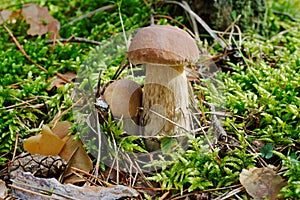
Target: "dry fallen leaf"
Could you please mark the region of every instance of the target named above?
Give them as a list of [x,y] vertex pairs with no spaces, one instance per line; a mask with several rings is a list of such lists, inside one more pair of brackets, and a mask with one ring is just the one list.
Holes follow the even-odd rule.
[[6,185],[4,181],[0,180],[0,199],[5,199],[7,196],[7,189]]
[[255,200],[262,200],[266,198],[266,197],[270,200],[275,200],[280,191],[281,188],[286,185],[286,183],[280,176],[275,173],[275,171],[269,168],[257,168],[255,167],[248,170],[244,169],[242,171],[240,174],[240,178],[239,179],[241,183],[245,188],[248,194],[252,196]]
[[12,13],[12,12],[7,10],[4,10],[0,11],[0,25],[7,21],[10,17]]
[[[51,84],[49,88],[46,89],[50,90],[54,87],[57,87],[58,88],[66,84],[67,82],[64,80],[58,77],[56,77]],[[76,74],[72,72],[67,72],[64,74],[62,74],[64,77],[70,81],[71,81],[76,78]]]
[[33,4],[26,4],[23,6],[22,13],[26,21],[30,26],[29,31],[28,29],[27,34],[32,35],[32,36],[39,35],[39,36],[47,33],[52,32],[52,38],[59,38],[59,33],[60,25],[59,21],[52,17],[49,13],[48,9],[44,7],[41,7],[37,5],[32,3]]
[[64,147],[60,153],[60,157],[67,161],[68,161],[68,168],[65,173],[65,179],[64,183],[76,183],[84,180],[79,177],[74,175],[71,170],[71,166],[82,170],[86,172],[88,172],[93,169],[93,165],[91,160],[90,158],[83,147],[82,143],[80,139],[74,139],[75,135],[72,136],[66,136],[64,139],[65,143],[66,142]]
[[59,153],[62,149],[65,143],[65,142],[56,135],[54,134],[53,133],[49,127],[45,125],[43,125],[41,133],[37,135],[31,137],[25,140],[23,145],[25,150],[32,154],[39,154],[47,156],[48,155],[58,155]]
[[58,137],[62,139],[66,136],[71,132],[70,128],[71,126],[70,122],[64,121],[60,122],[59,122],[51,129],[53,133],[57,135]]

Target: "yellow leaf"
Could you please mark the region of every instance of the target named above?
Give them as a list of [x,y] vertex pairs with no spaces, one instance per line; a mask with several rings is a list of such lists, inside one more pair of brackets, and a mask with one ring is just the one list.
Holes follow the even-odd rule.
[[41,133],[35,136],[33,136],[25,140],[23,146],[25,150],[32,154],[39,154],[47,156],[48,155],[58,155],[59,153],[62,149],[65,143],[64,141],[60,139],[57,135],[53,134],[49,127],[45,125],[43,125]]

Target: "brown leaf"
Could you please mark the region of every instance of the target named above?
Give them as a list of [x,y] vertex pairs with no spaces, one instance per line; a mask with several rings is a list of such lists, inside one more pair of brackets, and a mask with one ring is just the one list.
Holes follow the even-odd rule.
[[48,155],[58,155],[59,153],[62,149],[65,143],[64,141],[60,139],[57,135],[53,134],[53,133],[48,126],[44,125],[43,125],[41,133],[37,135],[31,137],[25,140],[23,146],[25,150],[32,154],[39,154],[47,156]]
[[88,172],[94,167],[90,158],[83,147],[82,143],[80,139],[74,139],[75,135],[72,136],[67,136],[63,139],[66,143],[59,155],[65,160],[67,160],[69,164],[65,176],[68,179],[65,179],[64,183],[74,183],[82,181],[82,179],[72,174],[71,167],[74,167],[82,170]]
[[[66,81],[58,77],[56,77],[53,81],[50,86],[51,87],[47,89],[50,90],[54,87],[58,87],[57,88],[61,87],[67,83]],[[70,81],[71,81],[76,78],[76,74],[72,72],[65,72],[67,73],[63,74],[64,77]]]
[[44,7],[41,7],[37,5],[32,3],[33,4],[26,4],[24,5],[22,10],[22,14],[25,18],[26,22],[31,26],[27,32],[28,35],[33,35],[31,36],[39,35],[39,36],[47,33],[52,32],[52,34],[51,38],[59,38],[59,33],[60,25],[59,21],[52,17],[49,13],[48,9]]
[[0,25],[7,21],[10,17],[10,16],[12,13],[12,12],[7,10],[3,10],[1,11],[0,12]]
[[58,137],[62,139],[66,136],[71,132],[70,128],[71,126],[70,122],[64,121],[63,122],[59,122],[52,128],[52,132],[58,136]]
[[5,199],[7,196],[7,189],[6,185],[4,181],[0,180],[0,199]]
[[249,195],[250,195],[256,200],[262,200],[266,198],[266,197],[270,200],[275,200],[280,191],[281,188],[286,185],[286,182],[270,168],[258,168],[254,167],[248,170],[244,169],[243,169],[241,173],[240,174],[240,178],[239,179],[241,183],[245,188]]

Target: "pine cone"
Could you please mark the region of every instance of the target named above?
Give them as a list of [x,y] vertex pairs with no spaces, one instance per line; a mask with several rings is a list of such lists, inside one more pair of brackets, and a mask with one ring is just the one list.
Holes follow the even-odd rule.
[[34,176],[39,177],[46,178],[59,177],[61,173],[63,173],[66,167],[67,163],[58,156],[46,156],[35,154],[37,155],[32,155],[28,153],[22,153],[14,159],[9,167],[9,172],[16,171],[14,170],[19,170],[32,173]]

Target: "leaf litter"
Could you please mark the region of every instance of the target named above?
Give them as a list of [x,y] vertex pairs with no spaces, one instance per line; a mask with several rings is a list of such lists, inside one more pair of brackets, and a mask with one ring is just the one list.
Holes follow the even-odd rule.
[[49,33],[51,33],[50,39],[55,39],[60,38],[59,33],[60,28],[60,24],[58,20],[51,16],[48,10],[48,8],[39,6],[33,3],[29,3],[31,4],[25,4],[21,10],[13,11],[13,12],[9,10],[2,10],[0,13],[0,25],[10,20],[12,21],[18,19],[22,18],[25,19],[26,23],[30,25],[29,29],[27,30],[27,34],[33,36],[40,36]]

